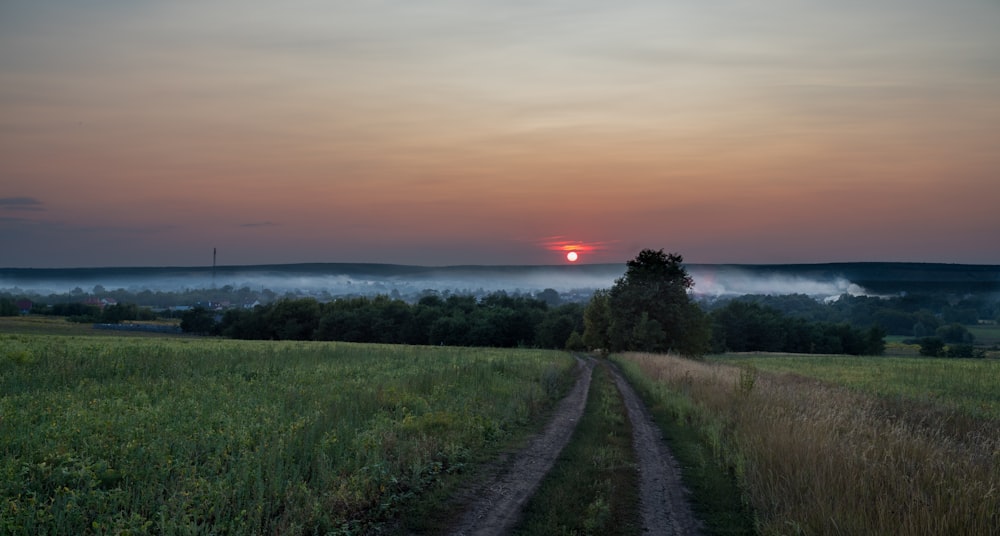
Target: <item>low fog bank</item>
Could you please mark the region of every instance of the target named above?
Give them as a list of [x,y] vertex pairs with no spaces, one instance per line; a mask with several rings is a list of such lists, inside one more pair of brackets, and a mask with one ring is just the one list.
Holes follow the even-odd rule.
[[[313,296],[323,300],[349,296],[371,296],[382,294],[411,301],[429,293],[482,295],[498,291],[522,294],[535,294],[546,289],[554,289],[566,301],[587,301],[595,289],[609,288],[625,271],[625,264],[593,264],[530,266],[462,266],[430,267],[399,265],[342,263],[283,265],[164,268],[0,269],[0,293],[17,296],[98,295],[106,291],[149,292],[183,292],[203,289],[266,291],[271,295]],[[945,292],[957,294],[994,294],[1000,291],[1000,266],[905,263],[837,263],[805,265],[720,265],[692,264],[685,266],[695,281],[694,293],[697,298],[711,300],[750,294],[763,295],[805,294],[820,300],[831,300],[843,295],[891,296],[912,292]]]
[[[19,295],[97,295],[104,291],[124,290],[130,292],[180,292],[204,289],[270,291],[277,295],[313,296],[324,300],[344,296],[371,296],[382,294],[413,301],[430,292],[479,295],[499,291],[534,294],[546,289],[555,289],[565,300],[586,301],[595,289],[609,288],[625,271],[625,264],[525,266],[462,266],[432,267],[374,264],[305,264],[301,265],[237,266],[173,268],[38,269],[0,269],[0,292]],[[947,280],[968,280],[968,273],[953,273],[952,265],[920,265],[920,277],[914,280],[912,265],[854,263],[835,265],[715,265],[693,264],[686,266],[695,281],[694,295],[709,300],[750,294],[765,295],[805,294],[820,300],[831,300],[845,294],[856,296],[897,294],[905,290],[889,288],[889,282],[900,280],[912,285],[937,277]],[[977,275],[983,281],[1000,281],[1000,270]],[[881,289],[876,293],[858,280],[873,282]]]
[[35,295],[70,294],[98,294],[103,290],[125,290],[129,292],[178,292],[203,289],[249,289],[253,291],[269,290],[279,295],[288,294],[326,298],[342,296],[371,296],[382,294],[414,300],[430,292],[458,294],[482,294],[499,291],[515,293],[536,293],[546,289],[553,289],[560,293],[585,299],[594,289],[610,287],[624,271],[624,266],[615,265],[537,266],[473,266],[427,267],[384,265],[281,265],[261,267],[219,267],[214,274],[211,268],[87,269],[37,270],[0,270],[0,292]]
[[687,267],[695,282],[693,293],[697,298],[712,299],[749,295],[776,295],[803,294],[820,300],[829,301],[834,300],[844,295],[859,296],[870,296],[874,294],[840,274],[819,275],[813,277],[778,271],[763,267],[756,270],[723,265],[696,265]]

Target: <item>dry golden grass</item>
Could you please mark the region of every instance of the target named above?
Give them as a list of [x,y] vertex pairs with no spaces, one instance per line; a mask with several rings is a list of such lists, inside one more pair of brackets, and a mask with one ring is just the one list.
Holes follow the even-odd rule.
[[880,398],[791,374],[767,374],[752,369],[695,361],[664,355],[628,354],[621,357],[627,373],[661,404],[675,406],[678,417],[704,428],[719,457],[732,467],[756,516],[760,534],[897,534],[901,535],[1000,534],[1000,428],[995,420],[973,419],[944,408]]

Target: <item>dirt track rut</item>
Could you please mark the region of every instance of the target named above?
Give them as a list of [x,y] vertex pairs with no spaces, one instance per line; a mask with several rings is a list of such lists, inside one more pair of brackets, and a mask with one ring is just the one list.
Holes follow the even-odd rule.
[[521,509],[534,492],[569,440],[585,408],[594,364],[589,360],[580,360],[580,370],[578,378],[572,390],[557,406],[553,416],[541,434],[533,438],[512,463],[509,471],[484,484],[478,497],[468,509],[458,525],[451,532],[456,536],[501,536],[509,533],[520,517]]
[[691,510],[687,497],[687,492],[680,479],[680,467],[664,442],[659,428],[652,420],[648,410],[617,368],[612,365],[611,369],[617,386],[623,398],[633,430],[633,445],[638,459],[640,480],[640,508],[645,534],[668,535],[695,535],[700,533],[702,526]]
[[[592,357],[580,361],[578,378],[571,392],[558,404],[552,417],[542,433],[532,439],[526,447],[516,455],[508,471],[484,482],[458,522],[449,533],[455,536],[501,536],[509,534],[520,518],[522,509],[571,438],[585,408],[594,364]],[[611,368],[617,387],[622,394],[633,430],[633,445],[636,451],[639,465],[642,524],[644,535],[698,535],[702,525],[694,515],[687,500],[687,493],[681,484],[679,467],[663,440],[659,429],[652,420],[647,409],[617,368],[612,364]]]

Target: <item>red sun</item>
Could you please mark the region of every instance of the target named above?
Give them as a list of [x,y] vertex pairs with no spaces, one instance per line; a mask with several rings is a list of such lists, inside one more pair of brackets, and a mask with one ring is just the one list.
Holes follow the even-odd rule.
[[566,255],[566,257],[567,261],[571,262],[575,262],[579,259],[577,252],[575,251],[569,251]]

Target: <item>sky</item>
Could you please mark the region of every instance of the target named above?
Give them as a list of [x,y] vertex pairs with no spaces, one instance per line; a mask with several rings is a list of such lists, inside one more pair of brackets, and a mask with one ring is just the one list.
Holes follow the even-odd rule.
[[219,265],[314,262],[367,262],[430,265],[481,264],[560,264],[570,248],[586,263],[623,263],[645,247],[676,252],[692,263],[786,263],[898,261],[1000,264],[1000,3],[996,0],[772,0],[576,1],[469,0],[237,1],[3,0],[0,4],[0,267],[192,266],[210,264],[216,247]]

